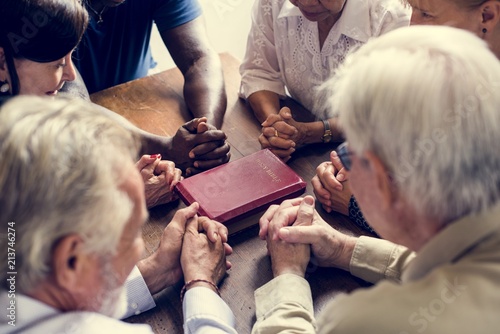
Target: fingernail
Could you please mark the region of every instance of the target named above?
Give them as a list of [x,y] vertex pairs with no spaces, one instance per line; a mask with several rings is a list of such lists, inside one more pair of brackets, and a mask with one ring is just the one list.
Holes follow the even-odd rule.
[[194,167],[198,168],[199,167],[199,163],[198,162],[194,162],[193,166],[194,164]]
[[156,159],[160,158],[161,160],[161,154],[153,154],[155,155],[150,155],[151,160],[152,159]]
[[304,199],[304,203],[309,206],[311,206],[315,203],[314,202],[313,198],[308,196],[309,197],[305,197]]
[[213,236],[216,240],[218,237],[218,233],[217,232],[213,232]]
[[343,174],[338,174],[340,175],[336,175],[338,176],[336,177],[338,181],[342,181],[341,182],[345,180],[345,175]]
[[192,159],[196,157],[195,156],[194,152],[190,151],[189,153],[189,157]]

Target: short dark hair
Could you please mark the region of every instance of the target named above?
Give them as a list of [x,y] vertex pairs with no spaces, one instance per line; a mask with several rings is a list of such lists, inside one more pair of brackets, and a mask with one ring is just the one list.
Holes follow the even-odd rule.
[[62,58],[74,49],[82,38],[88,23],[88,15],[80,0],[0,0],[0,46],[4,51],[12,82],[14,95],[18,93],[19,85],[16,71],[15,71],[13,59],[26,59],[42,63],[51,62]]

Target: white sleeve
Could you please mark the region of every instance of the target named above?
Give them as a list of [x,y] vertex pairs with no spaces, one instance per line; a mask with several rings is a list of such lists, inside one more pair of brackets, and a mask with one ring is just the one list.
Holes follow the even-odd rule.
[[402,3],[398,0],[389,0],[387,6],[387,10],[381,23],[380,30],[375,36],[379,36],[396,29],[402,27],[406,27],[410,25],[411,13],[411,9],[407,6]]
[[156,305],[150,292],[137,266],[135,266],[125,282],[125,287],[127,292],[127,296],[128,306],[127,311],[123,318],[126,318],[131,316],[136,315],[149,310],[155,307]]
[[228,305],[213,291],[204,287],[194,287],[186,292],[183,303],[184,325],[184,334],[191,334],[224,333],[236,334],[234,316]]
[[252,12],[252,26],[248,37],[246,53],[243,61],[240,67],[241,80],[240,97],[247,98],[255,92],[265,90],[273,92],[281,96],[285,97],[285,85],[283,81],[276,49],[275,40],[274,21],[279,13],[275,13],[272,11],[279,11],[275,0],[256,0]]

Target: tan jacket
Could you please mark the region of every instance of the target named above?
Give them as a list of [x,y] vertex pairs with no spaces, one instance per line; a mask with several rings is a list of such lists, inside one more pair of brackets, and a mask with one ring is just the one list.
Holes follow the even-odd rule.
[[329,303],[315,321],[309,284],[303,278],[290,274],[277,277],[255,292],[257,321],[253,329],[253,333],[377,333],[405,334],[412,333],[500,333],[500,204],[487,213],[462,219],[448,226],[424,246],[417,256],[405,248],[380,239],[361,237],[357,243],[350,266],[351,273],[372,282],[380,281],[371,288],[358,290],[348,295],[339,296]]

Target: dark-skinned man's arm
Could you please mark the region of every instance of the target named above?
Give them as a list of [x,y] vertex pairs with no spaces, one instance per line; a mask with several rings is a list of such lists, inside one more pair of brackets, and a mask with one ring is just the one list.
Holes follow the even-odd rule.
[[203,19],[199,17],[191,21],[172,29],[167,30],[160,33],[165,44],[177,66],[183,74],[185,80],[184,89],[184,97],[189,110],[193,113],[194,117],[207,117],[207,123],[212,125],[219,129],[221,128],[227,104],[227,100],[224,83],[220,59],[216,52],[210,46]]

